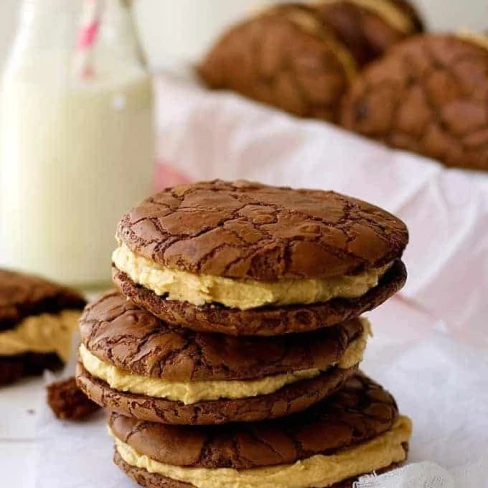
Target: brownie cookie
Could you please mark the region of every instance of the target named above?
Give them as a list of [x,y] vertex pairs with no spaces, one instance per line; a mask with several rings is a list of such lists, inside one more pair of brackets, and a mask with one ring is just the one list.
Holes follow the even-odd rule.
[[307,486],[339,487],[348,486],[358,476],[398,465],[406,460],[411,432],[411,423],[408,418],[400,415],[393,397],[371,380],[361,374],[348,381],[344,388],[326,402],[322,402],[306,412],[282,419],[254,424],[236,424],[208,427],[171,426],[140,421],[113,413],[109,420],[109,430],[114,439],[116,452],[115,461],[130,476],[144,486],[222,488],[233,485],[264,488],[299,488]]
[[38,277],[0,269],[0,385],[6,385],[26,376],[41,374],[46,369],[58,369],[69,357],[71,344],[71,336],[76,327],[78,318],[85,304],[83,297],[71,290]]
[[400,260],[408,241],[408,231],[401,221],[385,211],[364,202],[332,192],[271,187],[255,183],[243,182],[228,183],[217,180],[169,189],[150,198],[124,216],[118,227],[119,246],[113,254],[114,281],[124,294],[165,321],[197,330],[242,335],[271,335],[309,331],[354,318],[380,304],[401,288],[406,281],[406,271]]
[[203,81],[211,88],[233,90],[249,98],[281,109],[300,117],[315,118],[337,123],[341,100],[356,75],[357,69],[353,56],[335,36],[324,28],[314,10],[291,5],[286,11],[268,9],[257,16],[231,28],[215,45],[198,68],[198,73]]
[[370,330],[368,321],[356,319],[314,333],[289,335],[272,338],[239,338],[218,334],[206,334],[169,326],[116,292],[110,292],[86,309],[80,321],[82,341],[78,371],[78,385],[94,401],[108,409],[149,421],[182,424],[215,424],[239,421],[253,421],[279,417],[305,409],[336,391],[356,370],[362,358]]
[[425,35],[404,42],[393,48],[384,59],[372,64],[357,81],[344,103],[341,123],[345,128],[382,142],[395,148],[404,149],[438,160],[447,166],[488,171],[488,43],[478,42],[475,38],[450,35]]
[[361,297],[354,299],[337,298],[323,304],[301,305],[274,308],[270,307],[247,310],[233,309],[214,304],[195,306],[186,302],[171,300],[163,300],[148,289],[135,283],[125,274],[113,267],[113,276],[115,282],[124,294],[156,316],[175,326],[181,326],[203,332],[215,332],[237,336],[275,336],[290,333],[309,332],[338,324],[361,315],[378,307],[402,288],[406,282],[407,275],[405,265],[400,261],[396,261],[392,267],[382,278],[377,286]]
[[319,1],[313,4],[325,26],[332,30],[335,34],[353,54],[358,65],[363,66],[380,57],[393,45],[413,35],[423,32],[423,23],[416,9],[408,1],[398,0],[338,0],[332,1]]

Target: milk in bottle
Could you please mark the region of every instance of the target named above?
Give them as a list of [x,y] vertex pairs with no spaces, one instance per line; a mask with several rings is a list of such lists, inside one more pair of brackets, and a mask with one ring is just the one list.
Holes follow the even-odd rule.
[[94,57],[93,75],[84,79],[74,68],[75,44],[83,0],[24,0],[21,27],[3,77],[0,152],[0,260],[8,267],[34,272],[70,285],[82,287],[103,286],[110,279],[110,256],[113,249],[115,228],[120,216],[151,192],[153,173],[154,147],[151,80],[141,60],[131,17],[130,4],[122,0],[108,0]]

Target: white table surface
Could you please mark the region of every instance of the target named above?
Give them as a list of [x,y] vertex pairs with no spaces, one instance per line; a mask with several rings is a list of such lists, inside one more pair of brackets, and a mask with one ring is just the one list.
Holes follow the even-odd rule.
[[27,380],[13,386],[0,389],[0,487],[5,488],[33,488],[35,484],[35,476],[34,467],[36,451],[36,424],[39,413],[43,406],[45,395],[44,380],[40,378]]

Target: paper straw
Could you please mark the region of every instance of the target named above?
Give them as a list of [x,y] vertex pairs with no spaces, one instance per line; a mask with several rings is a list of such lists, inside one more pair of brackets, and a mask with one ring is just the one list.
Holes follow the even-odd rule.
[[100,27],[102,14],[105,4],[105,0],[85,0],[85,6],[84,13],[78,37],[76,60],[76,73],[83,78],[89,78],[94,76],[94,68],[93,64],[94,52],[94,47],[96,43]]

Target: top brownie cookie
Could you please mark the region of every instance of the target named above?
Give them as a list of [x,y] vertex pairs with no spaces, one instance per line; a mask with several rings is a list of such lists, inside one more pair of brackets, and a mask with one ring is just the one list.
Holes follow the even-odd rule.
[[168,189],[150,198],[124,216],[119,224],[117,234],[121,246],[161,266],[196,274],[202,274],[235,279],[246,279],[260,281],[275,281],[285,279],[316,279],[358,274],[367,270],[384,267],[401,257],[408,241],[408,232],[403,222],[387,212],[367,203],[332,192],[273,187],[243,181],[232,183],[217,180]]

